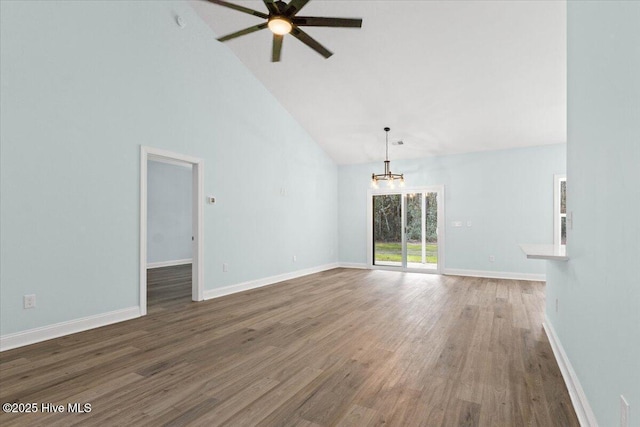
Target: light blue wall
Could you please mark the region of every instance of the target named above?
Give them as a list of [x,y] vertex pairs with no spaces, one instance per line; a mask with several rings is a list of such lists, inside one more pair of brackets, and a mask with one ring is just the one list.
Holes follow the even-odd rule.
[[192,198],[192,190],[193,182],[191,166],[187,167],[155,161],[148,161],[147,203],[147,259],[149,263],[183,260],[192,258]]
[[[160,148],[205,159],[205,193],[217,196],[217,204],[204,206],[205,288],[209,289],[330,263],[337,261],[337,167],[225,45],[215,41],[215,36],[185,1],[161,2],[2,1],[0,33],[1,123],[0,294],[0,334],[7,334],[139,305],[139,198],[140,144]],[[37,309],[22,310],[22,295],[37,294]],[[183,30],[175,24],[176,13],[183,17],[187,25]],[[230,272],[222,273],[223,261],[230,265]]]
[[[526,259],[519,247],[518,243],[553,243],[553,174],[565,173],[566,146],[562,144],[518,149],[484,152],[411,160],[391,161],[392,169],[395,173],[404,173],[408,187],[445,184],[446,249],[445,264],[446,269],[455,269],[509,273],[545,274],[545,262]],[[339,167],[339,246],[341,262],[367,263],[367,226],[366,222],[367,196],[371,173],[382,173],[383,161],[375,163]],[[452,221],[463,221],[464,227],[452,227]],[[495,262],[489,262],[489,255],[495,255]],[[471,221],[472,227],[466,227],[467,221]]]
[[[640,426],[640,95],[640,2],[568,2],[568,155],[567,197],[568,211],[573,212],[574,226],[568,231],[567,248],[570,259],[567,263],[550,263],[548,270],[547,295],[547,316],[556,331],[601,427],[620,425],[620,394],[624,395],[631,406],[631,426]],[[559,299],[559,312],[555,312],[555,299]]]

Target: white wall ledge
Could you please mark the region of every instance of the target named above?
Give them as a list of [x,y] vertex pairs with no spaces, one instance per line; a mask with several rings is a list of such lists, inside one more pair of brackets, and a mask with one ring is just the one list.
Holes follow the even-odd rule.
[[569,258],[566,254],[566,246],[550,244],[519,244],[520,248],[525,254],[528,259],[542,259],[560,261],[568,261]]

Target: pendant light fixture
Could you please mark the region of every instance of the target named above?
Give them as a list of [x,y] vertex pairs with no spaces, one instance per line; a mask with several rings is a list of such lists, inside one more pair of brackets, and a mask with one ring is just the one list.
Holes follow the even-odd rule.
[[390,128],[385,126],[384,130],[386,133],[386,155],[384,163],[384,174],[372,174],[371,184],[373,188],[379,188],[378,181],[387,181],[388,187],[392,189],[395,188],[395,181],[398,180],[400,187],[404,187],[405,183],[403,174],[393,174],[390,170],[390,161],[388,157],[388,135]]

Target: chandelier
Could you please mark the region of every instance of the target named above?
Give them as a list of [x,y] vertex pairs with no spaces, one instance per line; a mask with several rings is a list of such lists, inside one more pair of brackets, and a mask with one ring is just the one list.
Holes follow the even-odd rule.
[[386,155],[384,163],[384,174],[372,174],[371,182],[372,188],[379,188],[378,181],[387,181],[388,188],[395,188],[395,180],[399,180],[399,186],[404,188],[404,178],[403,174],[393,174],[390,170],[390,161],[388,158],[388,134],[390,130],[389,126],[384,128],[384,130],[386,133]]

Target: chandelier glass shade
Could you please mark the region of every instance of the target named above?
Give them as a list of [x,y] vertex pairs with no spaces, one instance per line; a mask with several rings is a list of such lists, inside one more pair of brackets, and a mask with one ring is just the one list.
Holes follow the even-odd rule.
[[378,181],[387,181],[387,186],[392,189],[395,188],[395,183],[398,182],[400,187],[404,187],[405,183],[403,174],[395,174],[391,172],[390,167],[390,161],[388,157],[388,134],[390,130],[389,126],[384,128],[384,130],[386,133],[386,155],[384,163],[384,173],[380,174],[372,174],[371,183],[372,188],[379,188]]

